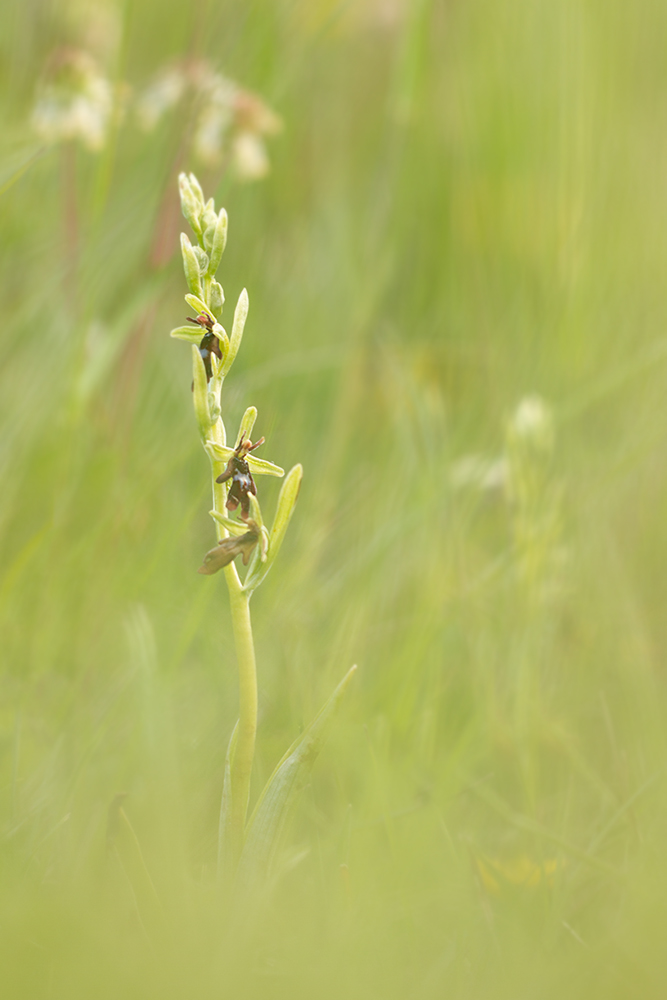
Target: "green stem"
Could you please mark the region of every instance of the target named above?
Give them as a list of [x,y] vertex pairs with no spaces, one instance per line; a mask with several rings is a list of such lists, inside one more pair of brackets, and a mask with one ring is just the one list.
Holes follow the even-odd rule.
[[[257,684],[255,654],[249,606],[249,594],[244,590],[235,565],[232,563],[224,569],[228,588],[239,675],[239,720],[236,747],[231,766],[232,813],[231,818],[231,854],[234,860],[238,860],[243,844],[257,725]],[[214,481],[224,468],[224,463],[213,461],[212,467],[214,509],[225,514],[226,487]],[[217,420],[210,436],[218,443],[224,444],[226,437],[222,420]],[[222,525],[216,524],[218,539],[224,538],[228,533]]]
[[233,574],[227,573],[227,579],[239,674],[239,724],[236,748],[231,767],[232,801],[231,831],[233,857],[238,858],[243,842],[248,803],[257,725],[257,683],[255,655],[249,607],[249,595],[243,591],[235,569]]

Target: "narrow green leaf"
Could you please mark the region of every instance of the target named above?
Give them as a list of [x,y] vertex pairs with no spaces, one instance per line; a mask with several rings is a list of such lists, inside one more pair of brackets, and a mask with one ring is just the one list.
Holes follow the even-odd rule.
[[132,889],[139,916],[149,937],[161,932],[164,926],[164,912],[146,863],[138,837],[122,805],[128,793],[118,793],[109,805],[107,827],[107,846],[110,852],[116,856]]
[[244,584],[244,589],[251,591],[257,588],[266,576],[277,556],[285,536],[299,494],[303,471],[302,467],[299,463],[290,470],[281,489],[278,501],[275,518],[270,533],[266,560],[262,563],[255,563]]
[[231,833],[232,801],[232,785],[231,774],[237,742],[239,724],[237,720],[229,742],[225,761],[223,785],[219,821],[218,838],[217,874],[219,879],[225,879],[231,872],[233,864],[232,838]]
[[357,668],[355,664],[348,672],[313,721],[289,749],[277,766],[262,793],[248,825],[239,867],[240,876],[248,885],[264,878],[268,875],[284,826],[296,797],[307,782],[311,768],[325,741],[329,724]]

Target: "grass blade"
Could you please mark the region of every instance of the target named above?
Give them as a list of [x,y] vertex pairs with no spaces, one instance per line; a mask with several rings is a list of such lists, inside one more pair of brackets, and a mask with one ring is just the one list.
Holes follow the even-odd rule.
[[260,880],[268,875],[283,828],[295,799],[306,783],[313,764],[323,745],[329,724],[357,668],[355,664],[348,672],[315,718],[289,749],[277,766],[265,787],[249,822],[239,868],[240,880],[247,885]]
[[239,724],[237,720],[229,742],[225,763],[223,787],[219,820],[217,870],[218,879],[225,879],[231,868],[233,861],[231,850],[232,846],[231,831],[232,801],[232,791],[231,772],[237,741]]

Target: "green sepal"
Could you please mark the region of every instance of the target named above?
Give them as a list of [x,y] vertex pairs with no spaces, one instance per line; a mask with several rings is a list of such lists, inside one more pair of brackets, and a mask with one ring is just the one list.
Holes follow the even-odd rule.
[[185,297],[186,302],[198,315],[203,313],[207,315],[215,322],[215,317],[208,306],[207,306],[202,297],[195,294],[186,294]]
[[170,332],[170,337],[184,341],[193,344],[198,345],[201,341],[204,334],[201,332],[191,326],[182,326],[174,329]]
[[230,340],[230,350],[226,362],[224,374],[227,374],[233,363],[240,347],[249,306],[249,301],[246,289],[243,289],[239,297],[235,311]]
[[244,590],[253,591],[261,584],[271,568],[277,556],[284,539],[299,494],[303,472],[302,466],[298,464],[292,468],[286,477],[281,489],[277,505],[276,513],[269,537],[267,557],[265,561],[252,567],[244,583]]
[[257,458],[252,455],[247,455],[246,460],[249,466],[251,473],[255,474],[276,476],[277,477],[283,477],[285,474],[284,469],[269,461]]
[[292,745],[278,764],[263,790],[247,826],[244,846],[239,865],[239,877],[247,885],[264,880],[269,873],[286,820],[297,796],[307,782],[311,768],[323,745],[329,724],[357,668],[353,665],[312,722]]
[[209,513],[213,520],[220,524],[235,535],[240,536],[248,531],[248,527],[246,523],[237,521],[222,514],[215,510],[211,510]]
[[256,407],[252,406],[246,409],[240,424],[238,433],[236,438],[235,447],[239,445],[242,440],[249,440],[257,417],[257,411]]
[[[280,477],[284,476],[284,470],[276,465],[265,460],[258,459],[251,455],[247,455],[246,460],[252,474],[269,475]],[[206,443],[207,449],[214,459],[223,462],[227,462],[235,453],[235,449],[228,446],[223,446],[209,439]]]

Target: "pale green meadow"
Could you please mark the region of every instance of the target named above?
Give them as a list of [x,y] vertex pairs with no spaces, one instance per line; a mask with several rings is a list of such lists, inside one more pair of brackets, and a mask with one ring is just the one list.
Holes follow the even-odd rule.
[[[247,0],[6,0],[0,7],[0,285],[2,292],[0,399],[0,989],[11,1000],[227,1000],[561,1000],[662,1000],[667,904],[667,5],[648,0],[625,5],[594,0]],[[258,492],[231,510],[227,481],[211,486],[252,432],[250,467]],[[207,372],[197,346],[207,332],[218,347]],[[263,798],[262,791],[290,745],[294,751]],[[248,614],[250,592],[258,702]]]

